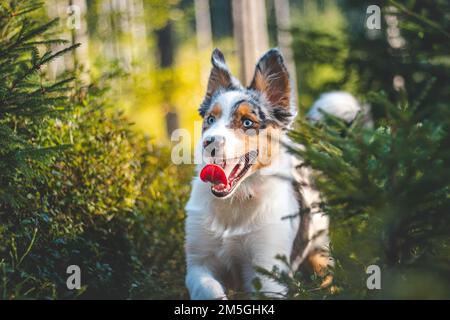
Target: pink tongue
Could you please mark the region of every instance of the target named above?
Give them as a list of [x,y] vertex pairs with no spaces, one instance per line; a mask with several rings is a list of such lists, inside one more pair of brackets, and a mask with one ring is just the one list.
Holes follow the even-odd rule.
[[225,186],[229,183],[228,182],[226,175],[224,171],[220,166],[213,164],[209,164],[204,167],[200,173],[200,177],[203,182],[209,182],[213,184],[213,185],[224,184]]

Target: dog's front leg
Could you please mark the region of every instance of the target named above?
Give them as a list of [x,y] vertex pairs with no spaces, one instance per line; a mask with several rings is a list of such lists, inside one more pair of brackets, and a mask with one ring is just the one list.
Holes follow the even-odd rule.
[[186,285],[189,291],[191,299],[199,300],[212,299],[227,299],[224,289],[220,282],[216,279],[211,271],[207,267],[199,265],[192,265],[188,267],[186,278]]

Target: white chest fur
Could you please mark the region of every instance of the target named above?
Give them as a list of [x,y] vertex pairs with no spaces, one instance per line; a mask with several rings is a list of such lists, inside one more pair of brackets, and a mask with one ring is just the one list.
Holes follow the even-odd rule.
[[[276,173],[263,172],[250,177],[240,187],[235,196],[230,199],[218,199],[212,195],[207,184],[203,183],[198,179],[194,179],[191,197],[186,207],[187,212],[186,231],[186,250],[188,273],[186,280],[192,298],[215,298],[224,296],[224,287],[234,286],[229,281],[239,275],[239,280],[244,288],[251,290],[251,282],[255,275],[254,269],[255,265],[269,269],[276,265],[283,269],[283,264],[274,257],[281,254],[289,257],[292,247],[293,241],[298,229],[299,223],[298,213],[299,209],[291,181],[282,176],[289,165]],[[270,281],[264,284],[266,290],[283,290]],[[206,281],[208,285],[201,285],[202,281]]]

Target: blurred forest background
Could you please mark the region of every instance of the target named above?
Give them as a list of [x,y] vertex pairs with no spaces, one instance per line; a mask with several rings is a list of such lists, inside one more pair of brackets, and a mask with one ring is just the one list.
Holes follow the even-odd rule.
[[[58,59],[50,64],[49,74],[54,77],[78,65],[86,73],[82,78],[86,83],[103,75],[117,73],[110,85],[112,98],[135,124],[136,128],[161,141],[167,142],[173,129],[180,127],[193,131],[195,120],[199,120],[196,110],[204,94],[210,67],[210,56],[213,48],[218,46],[222,50],[233,73],[245,82],[250,82],[255,62],[270,47],[279,46],[288,61],[294,79],[299,78],[298,88],[302,88],[300,104],[306,108],[323,90],[340,88],[355,91],[356,76],[345,75],[342,62],[346,55],[344,43],[350,39],[345,29],[354,30],[356,25],[363,30],[367,6],[354,4],[350,1],[246,1],[248,2],[225,0],[212,1],[200,0],[143,1],[135,0],[79,1],[49,0],[44,2],[48,18],[60,18],[58,37],[82,45],[75,51]],[[328,48],[327,52],[313,52],[317,48],[313,42],[321,42],[324,47],[332,36],[341,42],[342,50],[336,55],[336,49]],[[373,37],[380,36],[380,30],[366,31]],[[327,34],[329,38],[313,38],[318,33]],[[344,85],[343,76],[352,77],[346,80]],[[329,84],[341,82],[339,86]]]
[[[450,112],[449,49],[450,32],[449,1],[259,0],[52,0],[0,0],[0,299],[57,298],[175,299],[188,297],[184,284],[184,205],[189,193],[193,167],[172,165],[170,158],[170,135],[176,128],[185,128],[193,133],[198,108],[205,91],[210,68],[210,53],[215,46],[222,50],[233,73],[248,85],[257,58],[270,47],[279,46],[290,69],[300,112],[292,138],[306,146],[305,150],[292,150],[318,171],[317,182],[325,196],[324,209],[330,214],[333,251],[337,263],[333,290],[317,290],[315,278],[305,283],[301,274],[290,277],[275,270],[260,270],[264,274],[286,284],[290,290],[285,298],[450,298]],[[364,126],[360,118],[350,125],[328,116],[326,126],[304,122],[304,114],[321,93],[333,90],[347,90],[372,107],[373,127]],[[82,267],[82,289],[73,291],[66,289],[66,267],[72,263]],[[365,269],[374,263],[382,269],[382,290],[367,290]],[[371,4],[380,6],[380,28],[368,29],[368,19],[375,11],[366,11]]]

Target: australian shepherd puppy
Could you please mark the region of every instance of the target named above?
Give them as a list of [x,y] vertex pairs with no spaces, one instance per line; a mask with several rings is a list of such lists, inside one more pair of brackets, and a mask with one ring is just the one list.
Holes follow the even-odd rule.
[[[244,87],[231,75],[222,53],[216,49],[212,55],[212,67],[205,98],[198,111],[203,118],[202,138],[198,146],[203,154],[203,163],[199,165],[197,175],[192,184],[192,191],[186,207],[186,251],[187,269],[186,284],[192,299],[226,299],[229,290],[249,292],[255,291],[252,284],[254,277],[259,277],[262,285],[261,291],[275,297],[286,292],[286,287],[256,273],[255,265],[270,270],[275,266],[287,272],[294,272],[300,265],[322,277],[333,260],[329,257],[328,217],[319,210],[320,196],[310,181],[310,170],[288,152],[286,148],[290,143],[286,133],[297,111],[292,101],[289,74],[278,49],[269,50],[257,63],[253,79],[249,87]],[[284,256],[291,262],[288,268],[276,255]]]

